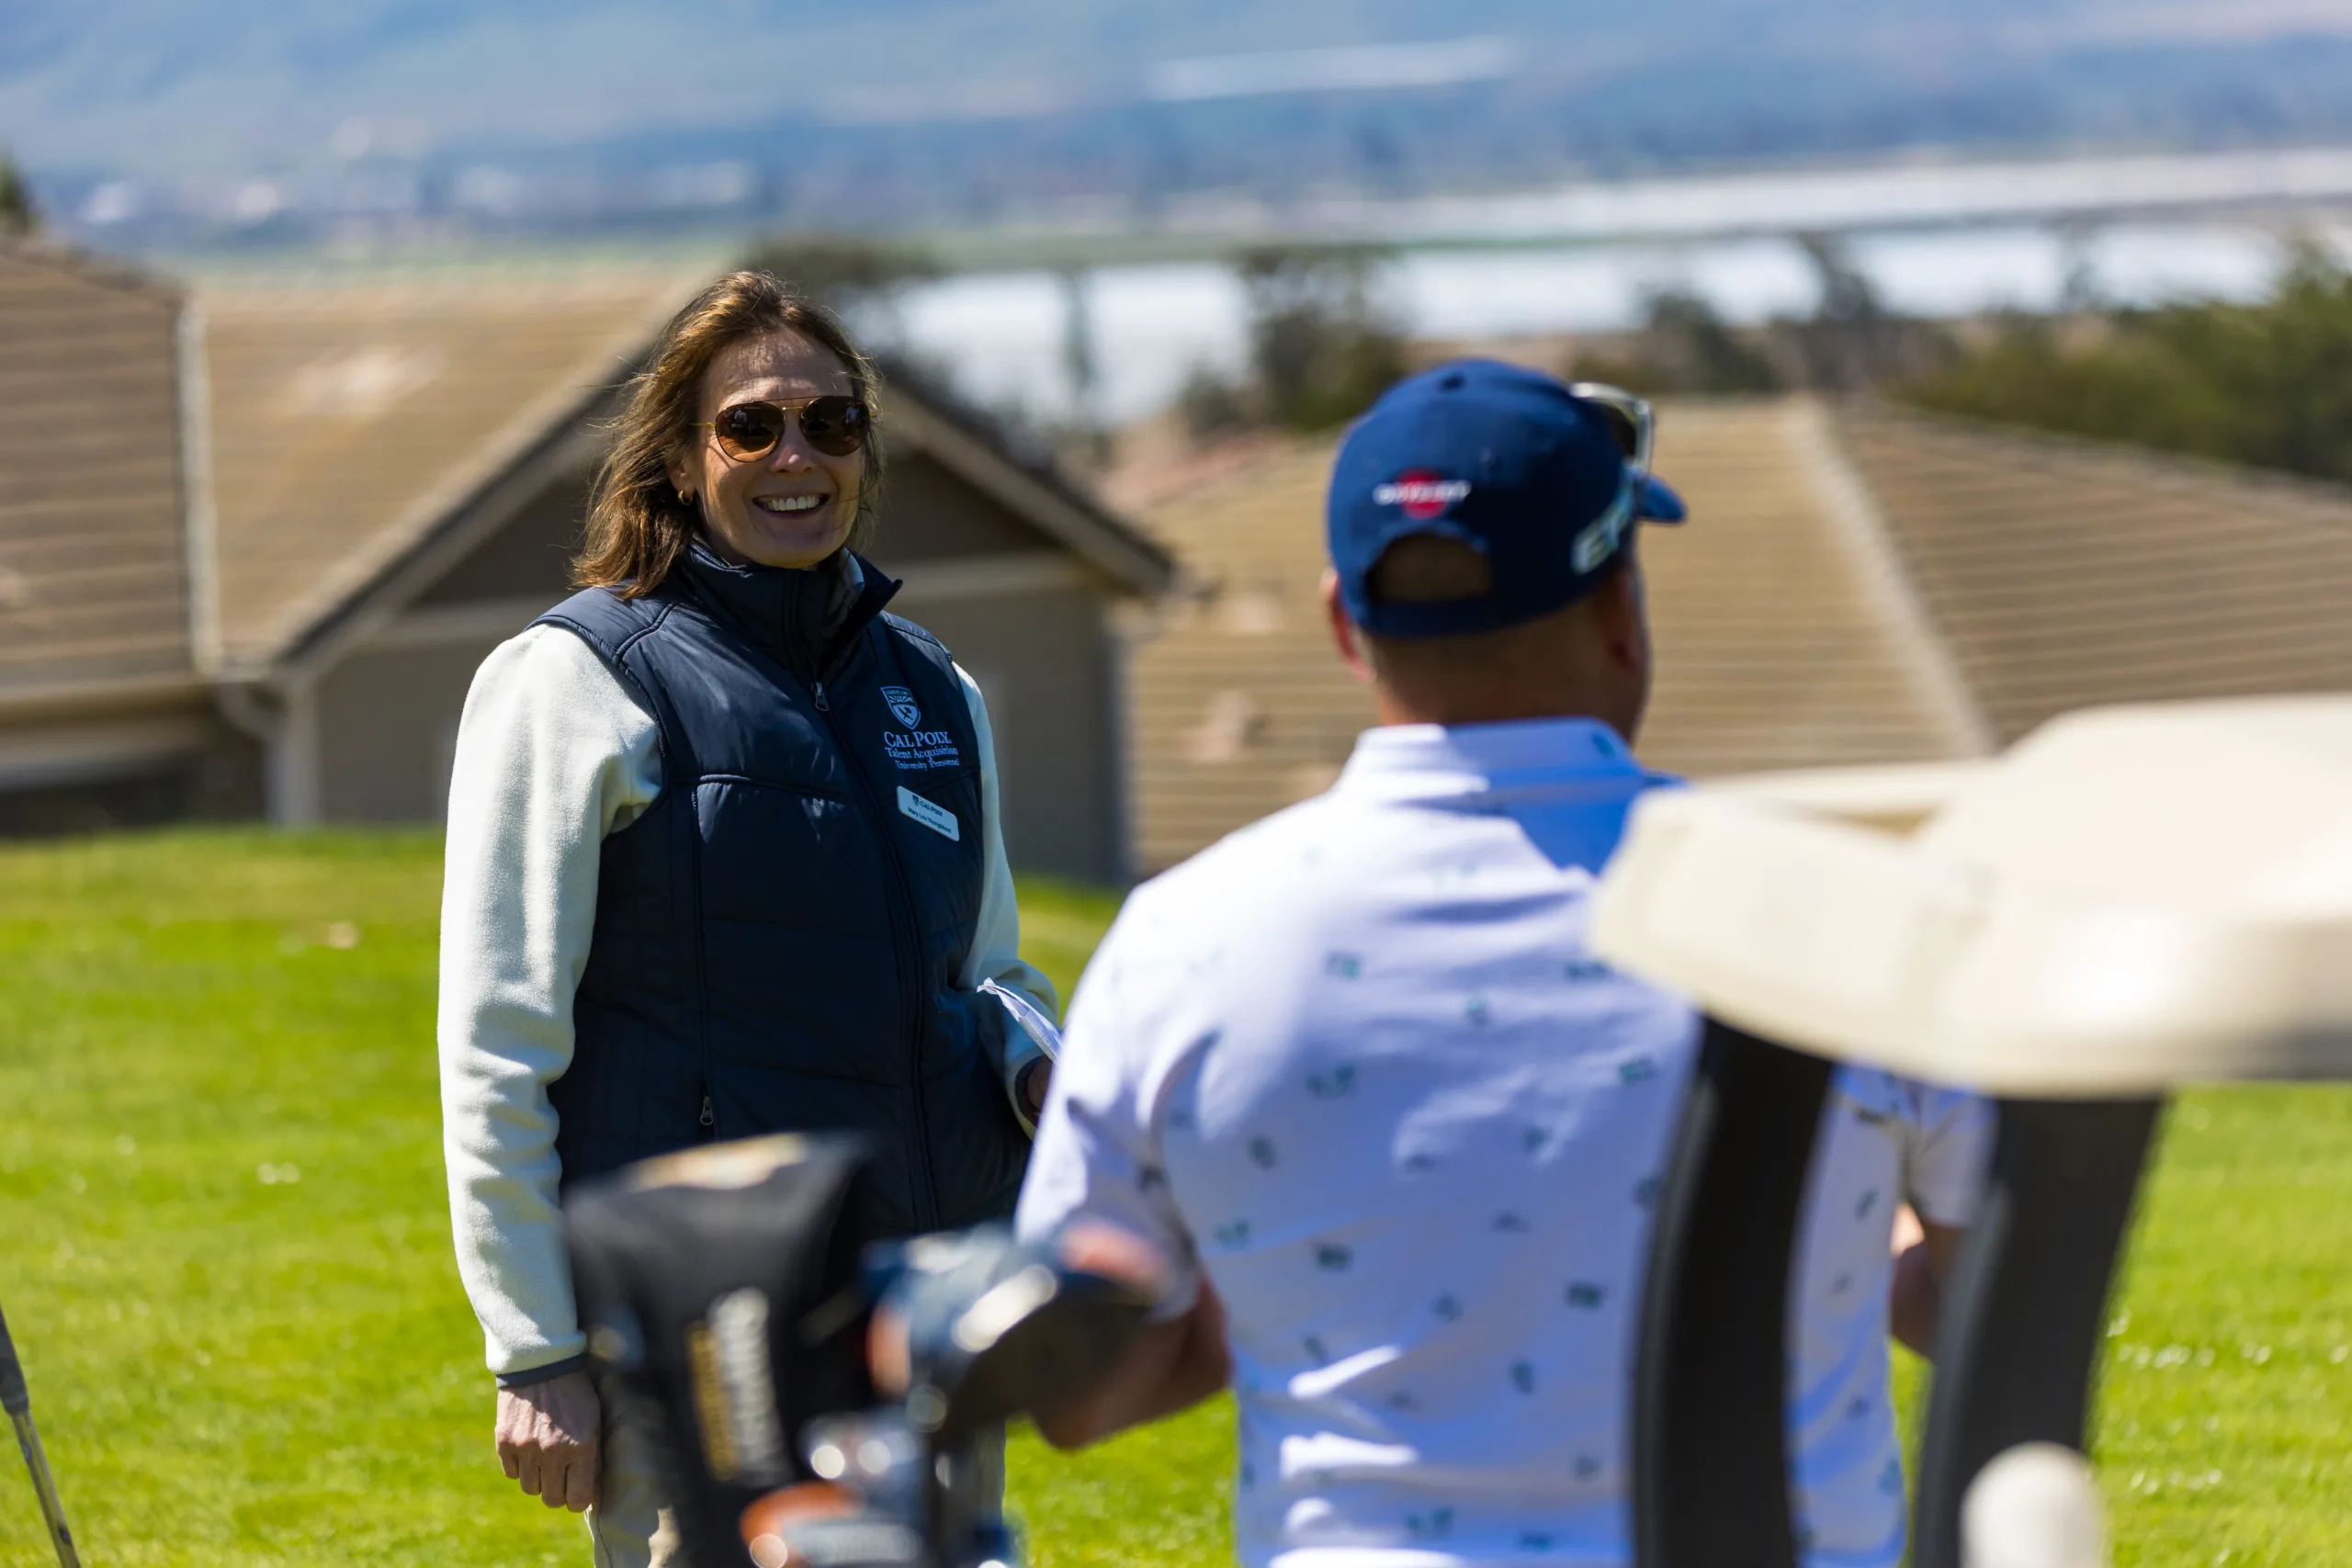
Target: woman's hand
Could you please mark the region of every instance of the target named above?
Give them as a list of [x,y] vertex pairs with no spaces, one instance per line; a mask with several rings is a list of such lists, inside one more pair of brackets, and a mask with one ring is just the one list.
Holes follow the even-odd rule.
[[495,1443],[504,1474],[518,1482],[524,1494],[539,1496],[548,1507],[584,1511],[595,1502],[600,1466],[601,1407],[594,1384],[586,1371],[574,1371],[541,1382],[497,1391]]

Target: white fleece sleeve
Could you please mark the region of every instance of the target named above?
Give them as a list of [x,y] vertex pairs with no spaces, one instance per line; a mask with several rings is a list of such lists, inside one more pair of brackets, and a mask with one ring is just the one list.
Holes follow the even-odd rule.
[[569,1067],[573,1049],[572,1005],[592,938],[603,839],[651,805],[662,784],[658,727],[584,641],[559,626],[532,627],[494,650],[478,671],[462,712],[450,788],[441,929],[438,1036],[447,1167],[458,1271],[485,1335],[487,1365],[503,1379],[565,1367],[583,1352],[561,1229],[555,1116],[546,1090]]
[[1035,1127],[1017,1090],[1018,1077],[1033,1061],[1059,1055],[1058,998],[1050,979],[1020,957],[1019,909],[1002,833],[1001,787],[986,701],[977,682],[959,665],[956,669],[964,687],[981,761],[983,831],[986,858],[981,908],[961,983],[969,987],[990,991],[1006,1009],[1012,1022],[1001,1068],[1010,1101],[1024,1131]]

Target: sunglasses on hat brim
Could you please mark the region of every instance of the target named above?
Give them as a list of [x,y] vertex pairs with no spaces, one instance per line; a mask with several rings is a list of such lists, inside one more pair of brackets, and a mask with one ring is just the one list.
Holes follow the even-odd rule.
[[1567,388],[1572,398],[1597,412],[1628,466],[1641,478],[1646,478],[1650,471],[1655,432],[1655,412],[1648,400],[1619,388],[1598,382],[1577,382]]
[[1569,385],[1570,395],[1597,414],[1624,459],[1637,502],[1637,514],[1649,521],[1678,524],[1685,521],[1688,513],[1680,498],[1652,471],[1656,423],[1654,409],[1647,400],[1619,388],[1598,382],[1581,382]]
[[872,415],[865,401],[848,395],[826,395],[782,401],[753,400],[732,404],[720,411],[713,421],[701,423],[696,427],[710,429],[722,453],[735,461],[750,461],[774,451],[797,416],[803,439],[812,450],[830,457],[848,457],[864,447],[871,434]]
[[1619,500],[1578,534],[1572,544],[1572,558],[1579,571],[1591,571],[1615,554],[1637,519],[1680,524],[1688,514],[1679,498],[1650,471],[1655,433],[1655,413],[1649,401],[1623,389],[1600,383],[1579,382],[1567,388],[1573,399],[1596,413],[1616,445],[1625,466]]

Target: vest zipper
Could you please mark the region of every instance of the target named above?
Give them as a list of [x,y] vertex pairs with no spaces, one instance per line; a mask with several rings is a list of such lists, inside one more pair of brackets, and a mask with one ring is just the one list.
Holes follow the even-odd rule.
[[707,1130],[715,1128],[716,1121],[714,1105],[709,1094],[706,1093],[702,1099],[699,1119],[700,1125]]
[[918,1230],[928,1231],[939,1228],[938,1197],[929,1143],[930,1128],[922,1067],[925,1000],[921,981],[920,926],[910,885],[888,814],[853,745],[842,736],[825,695],[821,680],[811,682],[812,697],[864,802],[868,820],[876,835],[888,873],[887,901],[893,937],[899,951],[901,998],[907,1023],[910,1068],[916,1125],[911,1145]]

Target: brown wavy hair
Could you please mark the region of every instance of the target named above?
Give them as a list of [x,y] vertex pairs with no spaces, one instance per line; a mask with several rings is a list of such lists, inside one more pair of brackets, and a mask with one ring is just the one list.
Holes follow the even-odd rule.
[[665,581],[703,525],[698,504],[681,502],[668,477],[670,457],[693,445],[703,378],[717,355],[735,343],[780,333],[794,333],[834,355],[847,372],[854,391],[877,417],[863,450],[864,478],[848,545],[863,550],[872,539],[883,467],[877,373],[833,314],[770,273],[744,269],[721,276],[704,288],[669,321],[654,342],[647,366],[631,379],[628,406],[608,426],[612,440],[594,485],[582,547],[571,566],[576,584],[613,588],[630,599],[654,592]]

